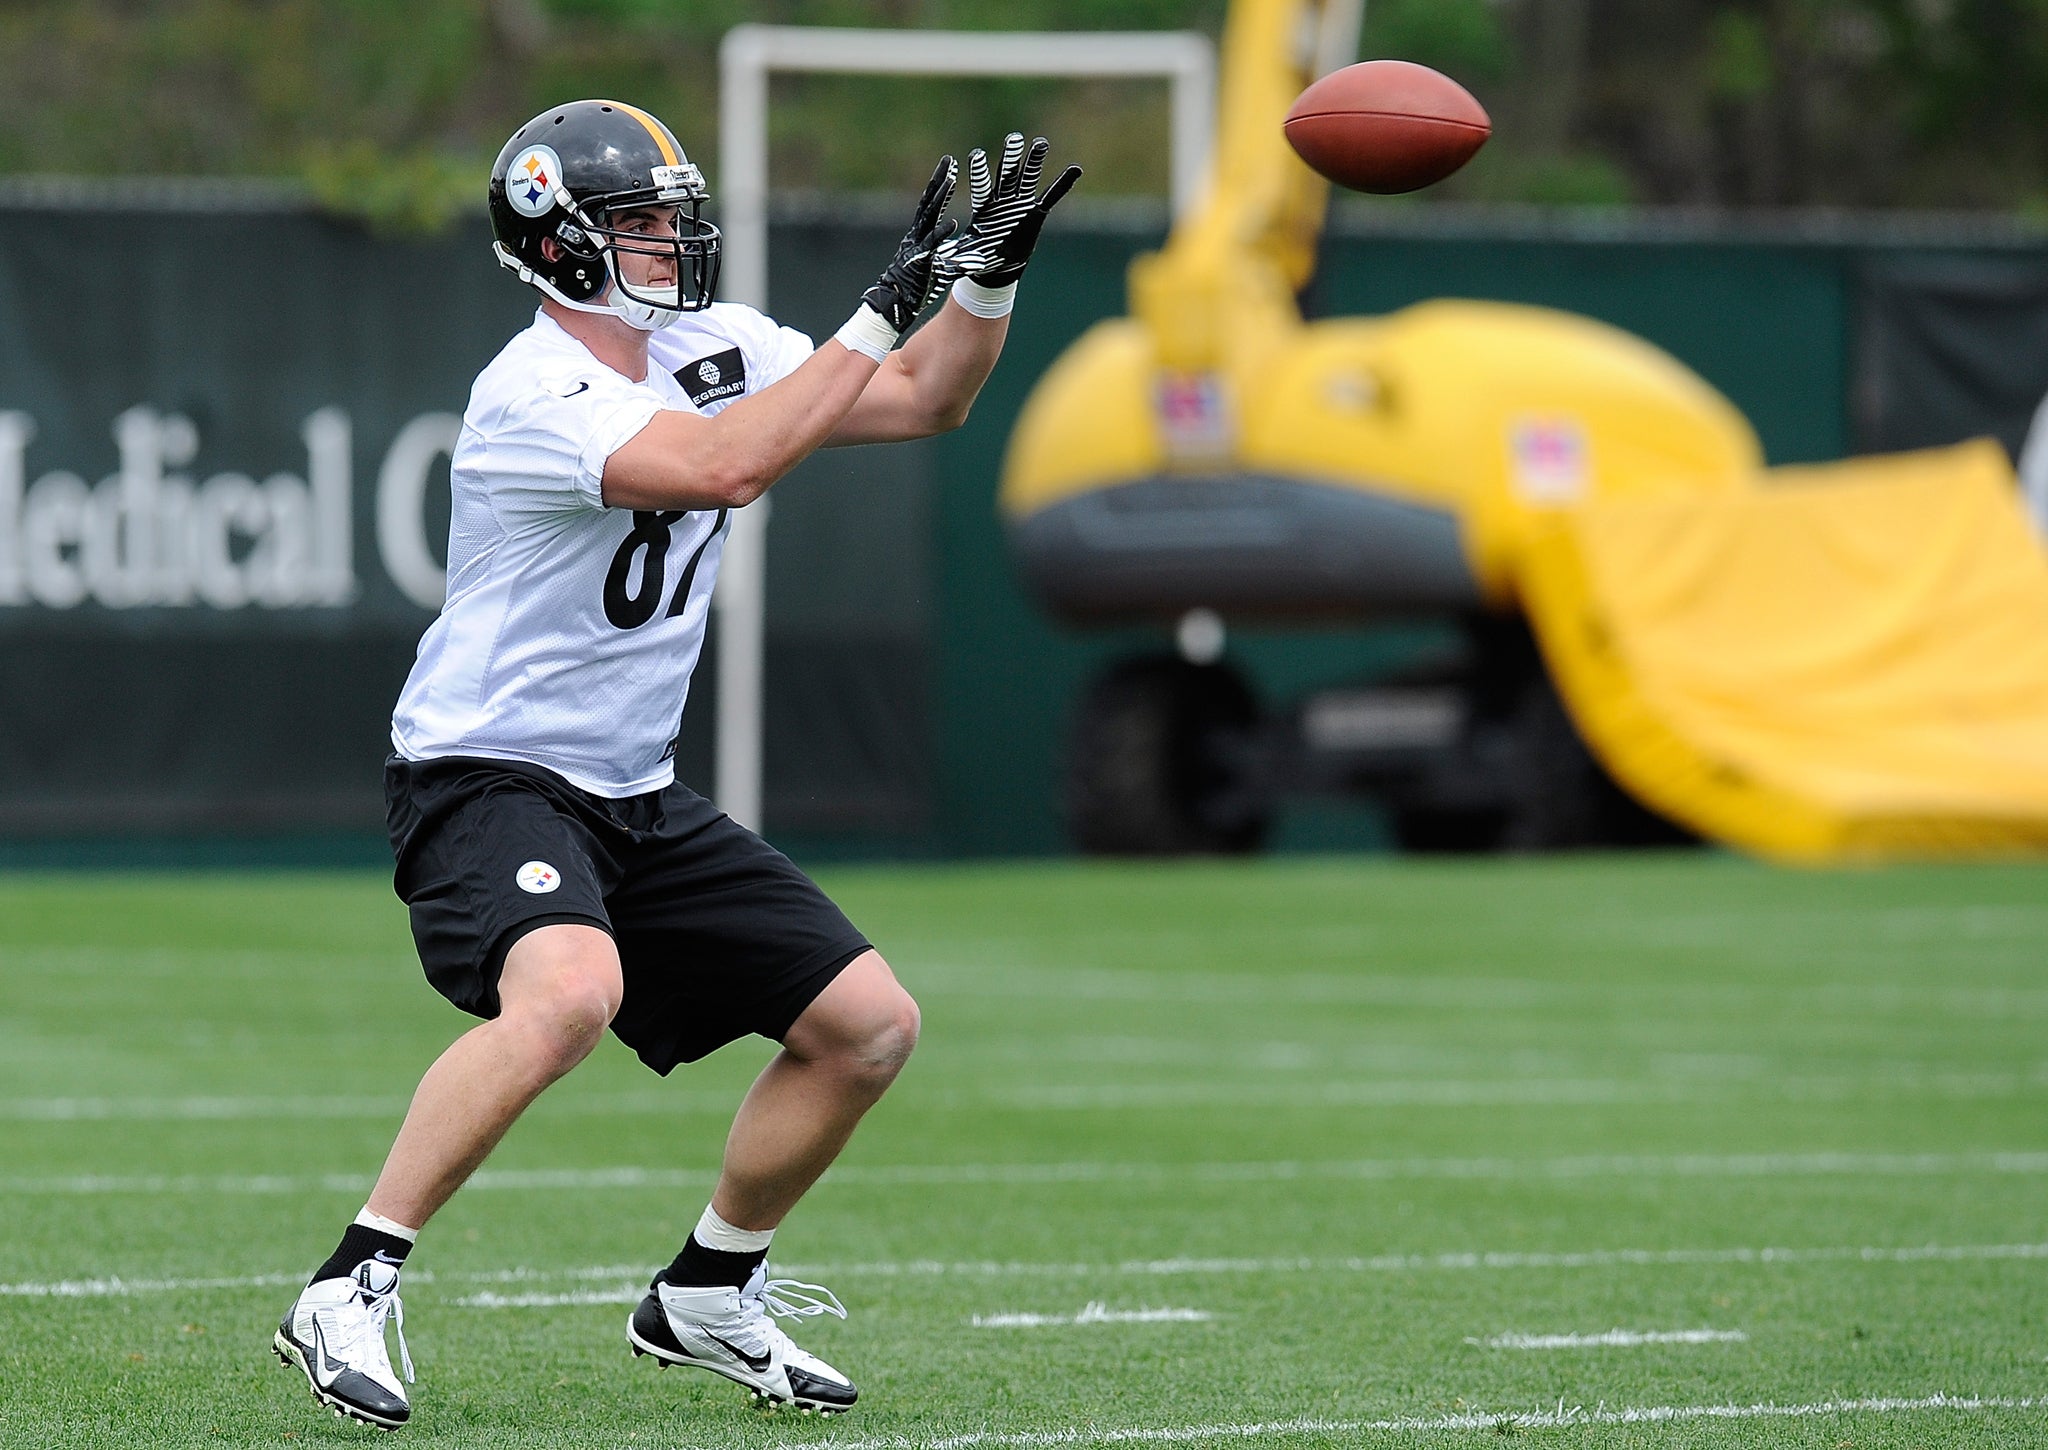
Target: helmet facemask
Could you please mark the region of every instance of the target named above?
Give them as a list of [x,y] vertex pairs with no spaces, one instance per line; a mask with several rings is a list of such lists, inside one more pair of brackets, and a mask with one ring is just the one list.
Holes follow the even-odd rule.
[[[719,264],[720,231],[700,215],[706,192],[695,166],[656,168],[657,190],[651,195],[605,198],[583,229],[590,245],[603,254],[611,288],[597,300],[641,330],[656,330],[674,323],[682,313],[707,308],[714,298]],[[624,257],[662,258],[673,281],[661,286],[628,282]],[[616,223],[633,212],[671,205],[675,207],[672,229],[623,228]],[[579,218],[589,215],[585,209],[578,209]]]

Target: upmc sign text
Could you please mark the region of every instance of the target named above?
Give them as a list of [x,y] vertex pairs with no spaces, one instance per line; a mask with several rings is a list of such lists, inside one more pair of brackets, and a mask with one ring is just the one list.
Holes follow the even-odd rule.
[[[187,469],[199,452],[199,431],[189,418],[142,405],[122,412],[111,424],[120,462],[115,472],[96,483],[60,466],[29,481],[28,457],[38,429],[31,414],[0,410],[0,605],[65,610],[92,601],[107,608],[346,608],[359,594],[354,552],[354,464],[351,419],[340,407],[320,408],[302,421],[303,471],[219,471],[201,479]],[[379,562],[404,595],[423,608],[438,609],[445,588],[441,565],[426,537],[423,506],[435,463],[453,448],[460,421],[449,413],[426,413],[405,425],[387,450],[377,475],[375,517]]]

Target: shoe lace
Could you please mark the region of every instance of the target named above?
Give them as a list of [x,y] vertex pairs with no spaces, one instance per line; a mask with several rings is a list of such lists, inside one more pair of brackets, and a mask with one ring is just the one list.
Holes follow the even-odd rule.
[[403,1306],[395,1282],[390,1290],[379,1293],[358,1284],[356,1291],[357,1299],[365,1312],[360,1318],[348,1316],[352,1321],[344,1331],[342,1342],[334,1347],[338,1354],[347,1355],[359,1341],[365,1342],[367,1351],[382,1359],[388,1369],[389,1361],[384,1345],[384,1333],[387,1321],[395,1328],[404,1378],[409,1383],[416,1382],[414,1368],[403,1331]]
[[827,1314],[846,1320],[848,1312],[832,1291],[824,1287],[790,1279],[765,1280],[760,1293],[752,1297],[770,1314],[782,1318],[807,1318]]
[[802,1319],[828,1314],[845,1319],[848,1312],[832,1291],[824,1287],[790,1279],[763,1280],[758,1290],[742,1293],[742,1308],[755,1310],[751,1326],[766,1344],[780,1349],[785,1359],[803,1363],[814,1358],[794,1343],[784,1331],[768,1317]]

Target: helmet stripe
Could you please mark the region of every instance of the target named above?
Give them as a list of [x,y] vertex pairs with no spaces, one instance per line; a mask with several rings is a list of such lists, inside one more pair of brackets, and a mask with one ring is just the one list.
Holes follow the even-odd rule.
[[665,126],[647,113],[622,102],[613,101],[609,103],[639,121],[655,141],[661,152],[667,165],[673,166],[681,164],[681,153]]

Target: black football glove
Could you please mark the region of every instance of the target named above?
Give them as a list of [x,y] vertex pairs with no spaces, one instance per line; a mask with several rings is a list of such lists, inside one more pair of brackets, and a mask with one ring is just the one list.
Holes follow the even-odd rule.
[[1021,277],[1049,212],[1083,174],[1079,166],[1069,166],[1039,195],[1038,184],[1050,143],[1043,136],[1032,140],[1027,150],[1022,133],[1012,133],[1006,138],[999,170],[992,177],[987,154],[978,148],[970,154],[971,215],[967,229],[940,249],[940,265],[948,280],[964,276],[988,288],[1007,286]]
[[908,328],[950,280],[950,276],[942,276],[935,262],[938,246],[952,236],[959,224],[944,215],[957,184],[958,165],[953,155],[942,157],[925,190],[910,227],[889,264],[875,284],[863,294],[863,301],[900,333]]

